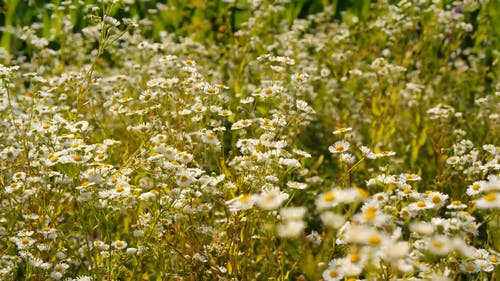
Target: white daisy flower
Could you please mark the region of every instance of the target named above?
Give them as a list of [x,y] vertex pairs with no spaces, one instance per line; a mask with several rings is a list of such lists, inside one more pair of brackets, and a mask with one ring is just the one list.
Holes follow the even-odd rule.
[[346,141],[338,141],[336,142],[328,148],[330,152],[330,153],[335,154],[341,153],[346,151],[349,149],[350,145],[350,143]]

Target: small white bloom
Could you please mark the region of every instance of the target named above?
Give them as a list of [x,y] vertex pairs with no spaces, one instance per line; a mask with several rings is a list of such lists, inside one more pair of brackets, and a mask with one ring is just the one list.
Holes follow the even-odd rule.
[[121,240],[117,240],[111,243],[113,244],[111,244],[115,249],[120,250],[125,249],[127,247],[127,243],[125,241]]
[[278,225],[277,228],[277,233],[279,237],[286,238],[295,238],[302,234],[306,226],[305,222],[304,222],[300,220],[288,220],[283,223]]
[[266,190],[260,193],[256,198],[256,205],[260,208],[264,210],[273,210],[278,208],[283,202],[289,198],[288,194],[279,190],[279,188],[275,187],[268,190]]
[[302,190],[307,188],[307,184],[299,182],[293,181],[289,181],[288,183],[287,181],[287,186],[291,188],[296,189]]
[[289,208],[285,208],[280,211],[280,215],[283,220],[302,220],[306,212],[306,208],[304,207],[287,207]]
[[338,141],[336,142],[328,148],[331,154],[336,154],[347,151],[349,148],[350,147],[350,143],[346,141]]

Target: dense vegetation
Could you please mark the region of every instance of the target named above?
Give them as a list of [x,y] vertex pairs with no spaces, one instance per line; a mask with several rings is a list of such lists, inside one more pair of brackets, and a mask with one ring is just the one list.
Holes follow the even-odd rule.
[[430,1],[238,1],[130,1],[30,1],[8,0],[2,5],[0,63],[0,280],[462,280],[494,280],[500,276],[500,175],[499,171],[500,73],[500,20],[498,0]]

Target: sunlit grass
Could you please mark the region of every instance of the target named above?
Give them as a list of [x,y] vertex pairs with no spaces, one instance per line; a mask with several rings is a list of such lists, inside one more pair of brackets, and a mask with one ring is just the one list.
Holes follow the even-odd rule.
[[[492,1],[405,1],[394,3],[361,1],[348,7],[330,1],[277,3],[270,1],[170,1],[167,5],[154,2],[112,1],[44,4],[9,1],[5,9],[0,56],[0,236],[0,280],[495,280],[500,275],[500,236],[499,115],[498,45]],[[12,16],[28,7],[32,8],[21,19]]]

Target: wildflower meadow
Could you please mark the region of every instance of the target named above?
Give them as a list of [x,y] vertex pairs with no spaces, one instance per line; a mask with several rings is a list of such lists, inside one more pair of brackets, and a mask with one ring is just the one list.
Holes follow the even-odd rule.
[[499,0],[171,0],[65,0],[41,1],[5,0],[0,3],[0,227],[0,281],[33,280],[96,281],[129,280],[322,280],[327,281],[388,280],[500,280],[500,4]]

